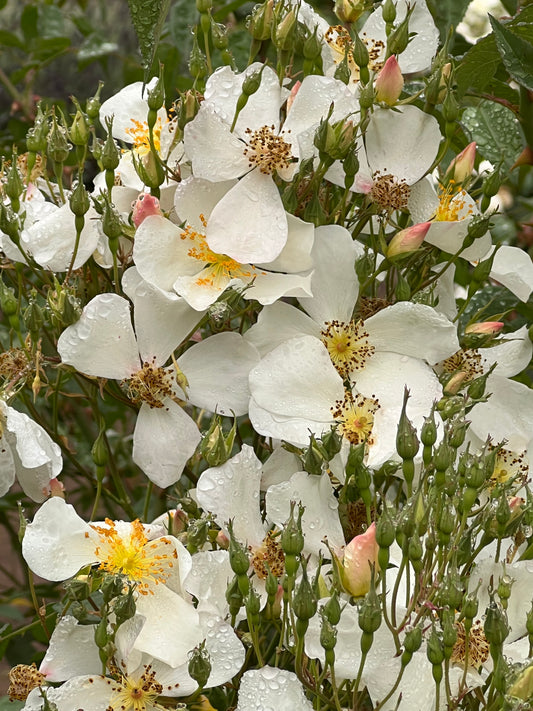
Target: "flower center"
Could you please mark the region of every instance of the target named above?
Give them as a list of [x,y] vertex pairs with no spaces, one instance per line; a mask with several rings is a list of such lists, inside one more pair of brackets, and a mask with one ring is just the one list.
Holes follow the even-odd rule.
[[445,360],[442,364],[444,371],[448,373],[462,372],[466,374],[466,383],[484,372],[480,353],[477,350],[471,349],[466,350],[460,350]]
[[339,429],[344,437],[352,444],[356,445],[365,442],[369,445],[373,444],[372,432],[374,421],[374,415],[380,407],[378,400],[373,397],[367,398],[360,394],[354,397],[350,391],[346,391],[344,399],[336,401],[335,406],[331,408],[332,415],[338,424]]
[[46,677],[42,673],[37,670],[35,663],[31,665],[19,664],[9,670],[9,686],[7,693],[11,701],[16,700],[24,701],[33,689],[42,685],[46,681]]
[[410,193],[410,188],[405,181],[405,179],[399,180],[391,174],[381,175],[378,170],[373,176],[373,184],[370,193],[370,198],[380,209],[380,210],[389,214],[396,210],[406,210]]
[[352,320],[348,322],[340,322],[336,320],[330,322],[326,322],[321,332],[322,340],[328,351],[332,363],[342,378],[348,377],[352,371],[363,369],[366,363],[375,352],[375,348],[369,343],[368,334],[364,329],[362,320],[356,323]]
[[[180,235],[182,240],[190,240],[193,244],[187,254],[207,266],[196,279],[197,286],[204,286],[225,287],[228,279],[250,279],[259,273],[253,266],[243,265],[225,254],[219,254],[212,251],[208,246],[205,235],[195,231],[191,225],[187,224]],[[200,215],[201,223],[207,228],[207,222],[204,216]]]
[[145,362],[142,368],[129,379],[121,382],[125,388],[128,398],[135,404],[147,403],[150,408],[163,408],[165,399],[174,396],[173,385],[174,380],[169,370],[162,367],[158,367],[151,363]]
[[258,578],[263,579],[267,578],[269,569],[277,578],[285,572],[285,559],[284,554],[278,539],[275,539],[272,531],[269,531],[265,537],[261,545],[253,549],[249,547],[252,554],[251,559],[251,564]]
[[282,137],[274,133],[274,126],[264,126],[257,130],[246,129],[246,133],[249,137],[247,140],[248,145],[244,150],[244,154],[248,157],[250,168],[258,167],[261,173],[271,175],[273,172],[288,168],[293,158],[290,144],[285,141]]
[[516,478],[525,483],[527,479],[529,471],[529,466],[526,460],[526,452],[524,451],[517,453],[510,450],[502,448],[497,452],[494,470],[490,478],[489,483],[490,487],[494,487],[498,484],[504,484],[510,480]]
[[[149,139],[149,130],[146,122],[141,122],[131,118],[132,127],[126,128],[126,132],[131,138],[133,145],[133,149],[142,157],[149,153],[151,149]],[[153,129],[153,140],[155,149],[159,154],[161,146],[160,142],[161,134],[161,119],[158,118]]]
[[[490,646],[485,636],[481,622],[477,619],[470,629],[468,647],[468,665],[476,669],[488,659],[490,651]],[[452,663],[459,664],[464,667],[466,656],[466,633],[463,621],[455,624],[457,632],[457,639],[453,649],[451,659]]]
[[154,709],[165,709],[159,704],[155,703],[156,698],[161,695],[163,691],[163,687],[155,678],[155,671],[148,665],[143,673],[137,680],[129,676],[124,677],[112,687],[112,691],[115,692],[106,711],[151,711]]
[[466,198],[467,192],[461,189],[459,190],[452,179],[445,189],[441,190],[439,197],[439,203],[434,216],[434,221],[439,221],[454,222],[462,220],[473,213],[472,206],[465,212]]
[[[353,54],[354,44],[351,36],[348,30],[341,25],[336,25],[328,28],[325,34],[325,40],[331,52],[335,64],[341,63],[346,55],[351,76],[351,80],[355,83],[359,81],[360,75],[360,71],[358,66],[355,61]],[[374,39],[367,36],[366,33],[361,33],[360,38],[365,45],[367,49],[369,57],[368,68],[371,72],[377,73],[382,67],[384,62],[381,59],[384,55],[386,47],[383,41]]]
[[160,583],[164,583],[178,556],[174,545],[168,538],[162,537],[152,541],[148,541],[143,524],[137,519],[122,531],[118,532],[116,523],[109,519],[105,519],[106,527],[94,525],[91,526],[99,534],[99,543],[95,550],[95,556],[100,562],[100,569],[112,574],[122,574],[136,583],[139,593],[144,595],[153,594],[152,586]]

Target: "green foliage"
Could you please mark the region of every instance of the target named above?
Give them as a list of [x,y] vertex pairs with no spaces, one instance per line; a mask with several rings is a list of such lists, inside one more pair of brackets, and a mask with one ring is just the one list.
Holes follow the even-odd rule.
[[516,160],[523,147],[523,137],[517,120],[513,112],[500,104],[487,100],[482,100],[478,105],[466,108],[462,116],[462,123],[471,140],[476,142],[479,153],[486,159],[497,165],[501,161],[508,170]]

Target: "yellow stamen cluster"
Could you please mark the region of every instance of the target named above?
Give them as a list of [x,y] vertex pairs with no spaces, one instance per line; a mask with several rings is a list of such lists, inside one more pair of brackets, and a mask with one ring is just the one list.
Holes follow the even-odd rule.
[[512,479],[516,479],[524,483],[528,480],[529,468],[525,451],[518,453],[502,448],[497,452],[494,471],[489,481],[490,488],[499,484],[503,484]]
[[391,174],[387,174],[381,175],[378,170],[373,176],[373,185],[370,192],[370,198],[379,208],[382,212],[386,212],[389,216],[395,210],[406,210],[410,193],[410,188],[405,181],[405,179],[399,180]]
[[361,370],[376,350],[368,341],[368,334],[364,329],[362,320],[356,323],[353,320],[349,322],[342,322],[335,320],[330,322],[326,322],[321,332],[321,339],[328,351],[332,363],[341,377],[346,378],[355,370]]
[[[227,255],[216,253],[210,249],[204,235],[194,230],[192,226],[187,224],[180,235],[182,240],[189,240],[194,243],[188,251],[189,256],[208,266],[195,281],[198,286],[211,286],[224,288],[228,279],[238,278],[248,280],[256,276],[258,272],[253,266],[241,264]],[[205,229],[207,223],[203,215],[199,215]]]
[[[105,711],[152,711],[163,710],[165,707],[157,703],[156,699],[163,694],[165,690],[162,684],[157,681],[155,677],[155,671],[151,669],[151,665],[147,665],[142,675],[138,678],[134,678],[130,676],[121,676],[119,681],[106,680],[111,687],[113,694],[109,705]],[[177,684],[172,687],[168,687],[168,691],[180,685]]]
[[374,443],[372,432],[374,421],[374,416],[380,407],[379,402],[374,396],[367,398],[360,394],[354,397],[350,391],[346,391],[344,400],[338,400],[331,409],[332,415],[338,424],[339,430],[346,439],[352,444],[356,445],[365,442],[370,446]]
[[465,383],[484,373],[481,354],[476,349],[468,349],[466,350],[460,350],[445,360],[442,364],[444,372],[453,373],[461,372],[465,374]]
[[[490,646],[485,636],[481,622],[477,619],[472,626],[469,634],[468,649],[468,665],[473,668],[477,669],[488,659],[490,651]],[[451,662],[457,664],[464,666],[466,659],[466,631],[463,622],[456,622],[455,626],[457,631],[457,639],[452,651]]]
[[9,671],[9,685],[7,693],[11,701],[17,700],[24,701],[32,690],[40,686],[45,682],[46,678],[42,673],[38,671],[34,662],[32,665],[18,664]]
[[[351,77],[353,82],[359,82],[359,68],[354,60],[353,51],[354,44],[349,32],[346,28],[341,25],[336,25],[328,28],[325,34],[325,40],[331,51],[335,65],[343,61],[346,54]],[[366,33],[361,33],[360,38],[365,45],[369,56],[368,69],[375,73],[379,72],[384,63],[382,59],[386,50],[385,43],[381,40],[376,40],[367,36]]]
[[285,570],[285,559],[284,554],[278,539],[273,538],[273,532],[269,531],[266,536],[261,545],[253,549],[251,546],[249,549],[252,554],[251,559],[251,564],[258,578],[262,579],[266,579],[268,574],[268,569],[277,577],[281,576]]
[[[148,126],[146,122],[141,122],[131,118],[132,127],[126,128],[126,132],[131,138],[134,150],[141,156],[143,156],[150,152],[149,131]],[[161,136],[161,119],[158,118],[153,129],[153,140],[155,149],[159,154],[161,146],[160,142]]]
[[170,372],[165,368],[156,366],[152,363],[145,362],[142,368],[129,379],[121,382],[121,384],[125,389],[127,396],[133,403],[138,405],[144,403],[148,404],[150,408],[163,408],[165,399],[174,397],[173,384],[173,378]]
[[169,538],[162,537],[152,541],[148,541],[143,524],[136,518],[126,532],[118,532],[116,523],[109,519],[105,519],[106,526],[91,525],[99,536],[99,543],[95,550],[95,558],[100,561],[100,569],[112,574],[123,574],[130,580],[136,583],[138,592],[144,595],[153,594],[152,586],[165,582],[177,558],[176,548]]
[[293,158],[290,144],[285,141],[282,137],[274,133],[275,127],[273,126],[264,126],[254,131],[250,129],[246,129],[247,139],[247,146],[244,150],[244,155],[248,157],[250,168],[258,167],[261,173],[271,175],[277,170],[286,169],[291,163]]
[[466,203],[467,192],[457,187],[454,180],[450,180],[447,186],[441,189],[439,196],[439,204],[433,218],[436,221],[456,222],[464,219],[474,212],[471,206],[466,213],[463,213]]

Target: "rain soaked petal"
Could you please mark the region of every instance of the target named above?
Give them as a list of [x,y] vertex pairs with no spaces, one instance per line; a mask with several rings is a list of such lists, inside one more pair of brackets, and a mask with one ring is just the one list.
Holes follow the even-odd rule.
[[311,703],[305,696],[302,685],[297,676],[292,672],[267,666],[258,669],[246,671],[242,676],[239,693],[239,700],[235,711],[270,711],[274,709],[278,711],[312,711],[313,707]]

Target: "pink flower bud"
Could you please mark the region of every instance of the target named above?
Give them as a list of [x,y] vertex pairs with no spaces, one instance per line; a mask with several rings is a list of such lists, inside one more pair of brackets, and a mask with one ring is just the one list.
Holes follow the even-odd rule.
[[292,88],[289,95],[287,99],[287,104],[286,108],[288,114],[289,112],[291,107],[301,86],[301,82],[297,81]]
[[394,236],[389,244],[386,257],[390,258],[402,254],[414,251],[420,247],[423,242],[431,224],[430,222],[425,222],[414,225],[399,232]]
[[44,492],[46,494],[50,493],[51,496],[59,497],[65,499],[64,490],[64,485],[56,478],[52,478],[49,482],[48,487],[45,487]]
[[146,217],[153,215],[162,215],[162,213],[158,199],[147,193],[141,193],[133,205],[133,210],[132,217],[135,227],[139,227]]
[[478,323],[474,323],[469,325],[465,328],[465,334],[495,335],[497,334],[502,330],[504,326],[504,322],[482,322]]
[[472,142],[453,159],[448,168],[445,175],[445,184],[452,180],[456,183],[464,183],[467,179],[471,177],[474,167],[476,152],[476,142]]
[[357,597],[365,595],[370,590],[371,574],[371,565],[374,564],[377,571],[378,567],[377,559],[379,551],[379,547],[376,541],[376,530],[375,523],[372,523],[365,533],[355,536],[345,548],[340,570],[343,585],[346,591]]
[[379,102],[383,102],[390,106],[394,105],[397,101],[400,95],[404,85],[404,80],[395,56],[391,55],[387,60],[377,76],[375,83],[375,97]]

